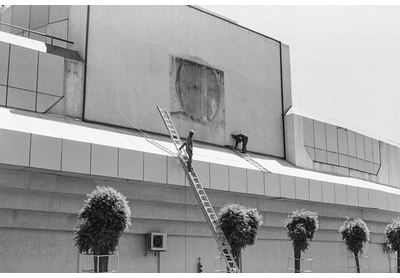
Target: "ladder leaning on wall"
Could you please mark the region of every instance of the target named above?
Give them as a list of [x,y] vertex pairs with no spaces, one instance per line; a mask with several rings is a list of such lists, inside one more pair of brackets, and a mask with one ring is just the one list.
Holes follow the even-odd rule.
[[[195,194],[197,200],[215,239],[219,250],[226,263],[228,272],[235,273],[240,272],[232,254],[230,245],[229,244],[221,229],[216,225],[217,221],[217,217],[212,206],[198,177],[193,166],[192,165],[193,170],[188,172],[187,163],[188,155],[184,152],[178,153],[178,158]],[[157,107],[177,150],[183,144],[166,108],[162,108],[158,105]]]

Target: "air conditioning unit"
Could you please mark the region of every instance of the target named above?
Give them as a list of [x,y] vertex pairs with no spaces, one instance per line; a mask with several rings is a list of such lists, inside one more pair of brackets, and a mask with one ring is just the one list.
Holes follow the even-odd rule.
[[154,251],[166,251],[167,249],[167,234],[161,233],[149,233],[151,234],[147,234],[147,250]]

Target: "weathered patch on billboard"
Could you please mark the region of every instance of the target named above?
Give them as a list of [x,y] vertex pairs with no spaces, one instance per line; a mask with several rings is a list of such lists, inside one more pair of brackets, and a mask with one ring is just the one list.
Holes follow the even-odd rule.
[[203,61],[201,63],[179,58],[175,58],[171,60],[173,63],[171,75],[172,86],[171,90],[172,94],[172,104],[171,115],[182,119],[196,122],[205,125],[217,127],[224,127],[225,123],[224,94],[224,76],[223,72],[206,65]]

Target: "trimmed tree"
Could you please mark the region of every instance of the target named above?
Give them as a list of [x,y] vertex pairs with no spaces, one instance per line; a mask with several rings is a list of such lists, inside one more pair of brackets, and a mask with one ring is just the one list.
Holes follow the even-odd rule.
[[[80,253],[87,253],[91,252],[95,255],[107,255],[115,251],[124,232],[128,230],[128,226],[131,225],[131,212],[125,197],[111,187],[99,186],[87,196],[84,207],[78,213],[78,219],[82,221],[77,228],[75,233],[74,242]],[[108,257],[100,257],[98,264],[96,256],[94,258],[94,272],[108,272]],[[99,264],[99,269],[96,268]]]
[[397,273],[400,273],[400,219],[399,217],[395,219],[394,218],[392,223],[387,225],[385,229],[384,236],[385,234],[385,240],[389,251],[392,252],[397,252]]
[[288,215],[288,217],[285,221],[285,227],[287,230],[287,234],[290,240],[294,249],[294,253],[295,273],[300,273],[300,268],[301,252],[305,252],[305,251],[309,246],[309,242],[313,239],[315,231],[319,228],[318,216],[316,212],[313,212],[302,209],[301,211],[296,210],[292,214]]
[[240,262],[241,250],[248,246],[250,246],[255,243],[257,232],[263,222],[262,220],[262,216],[257,209],[249,208],[235,204],[229,204],[222,207],[218,215],[217,225],[222,230],[232,249],[232,254],[239,268],[240,268]]
[[370,241],[370,233],[368,228],[366,224],[363,220],[358,218],[351,220],[347,216],[347,220],[344,221],[342,226],[340,227],[339,232],[342,236],[342,240],[345,240],[345,245],[347,246],[347,250],[351,252],[355,255],[355,258],[357,273],[360,273],[360,269],[359,256],[363,254],[363,250],[365,243]]

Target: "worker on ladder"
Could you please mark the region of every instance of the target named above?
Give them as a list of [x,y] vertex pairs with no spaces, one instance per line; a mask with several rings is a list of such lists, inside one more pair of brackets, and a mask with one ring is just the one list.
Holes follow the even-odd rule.
[[193,171],[192,165],[193,147],[193,139],[194,131],[192,130],[190,130],[188,137],[187,136],[186,140],[179,149],[179,152],[185,145],[186,147],[186,152],[188,155],[187,165],[188,171]]

